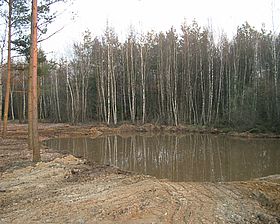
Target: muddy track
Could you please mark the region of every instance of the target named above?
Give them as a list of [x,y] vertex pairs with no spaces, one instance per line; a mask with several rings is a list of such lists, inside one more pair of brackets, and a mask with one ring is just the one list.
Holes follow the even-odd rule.
[[[113,167],[93,164],[69,155],[61,155],[45,147],[42,148],[42,158],[44,162],[34,164],[30,161],[31,155],[27,148],[26,139],[26,125],[10,125],[8,139],[0,139],[0,223],[145,223],[280,223],[280,176],[255,181],[224,183],[178,183],[157,179],[152,177],[124,172]],[[40,126],[40,135],[42,140],[50,137],[84,135],[93,137],[100,134],[115,131],[107,128],[79,127],[74,127],[66,125],[55,125],[45,124]]]

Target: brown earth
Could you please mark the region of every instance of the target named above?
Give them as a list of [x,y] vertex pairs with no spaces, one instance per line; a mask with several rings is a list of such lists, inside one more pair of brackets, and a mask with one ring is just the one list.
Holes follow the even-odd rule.
[[[36,164],[31,162],[31,153],[28,149],[26,141],[27,135],[27,125],[11,124],[8,128],[8,137],[4,139],[0,138],[0,223],[148,223],[280,223],[280,176],[276,175],[252,181],[223,183],[176,183],[165,180],[159,180],[150,176],[138,175],[122,171],[115,167],[93,164],[70,155],[62,155],[42,145],[42,162]],[[95,137],[102,134],[131,131],[185,131],[185,127],[177,128],[148,125],[137,127],[130,125],[123,125],[117,128],[109,128],[105,126],[72,126],[64,124],[40,124],[40,140],[54,137],[77,136],[84,136]]]

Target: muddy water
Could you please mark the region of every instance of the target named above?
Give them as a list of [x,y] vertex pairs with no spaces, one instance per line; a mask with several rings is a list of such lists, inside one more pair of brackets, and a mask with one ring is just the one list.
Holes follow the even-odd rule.
[[66,150],[75,155],[84,157],[97,163],[114,165],[122,169],[144,174],[148,174],[160,178],[165,178],[175,181],[207,181],[216,182],[223,181],[246,180],[280,173],[280,140],[264,139],[244,139],[221,136],[195,134],[179,135],[157,135],[149,136],[133,135],[124,137],[118,136],[108,136],[95,139],[86,138],[60,139],[49,140],[45,142],[46,145],[58,150]]

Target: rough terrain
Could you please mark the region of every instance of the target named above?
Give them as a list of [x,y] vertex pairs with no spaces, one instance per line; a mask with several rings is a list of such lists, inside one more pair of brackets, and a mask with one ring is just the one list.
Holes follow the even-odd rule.
[[[159,180],[150,176],[138,175],[123,171],[115,167],[93,164],[81,159],[66,154],[64,155],[42,146],[42,162],[35,164],[31,162],[31,154],[27,146],[27,125],[22,124],[11,124],[8,128],[8,137],[4,139],[0,138],[0,223],[147,223],[280,223],[280,176],[278,175],[247,182],[215,183],[176,183],[165,180]],[[40,124],[40,139],[64,136],[86,136],[95,137],[102,134],[132,130],[132,126],[124,126],[117,128],[108,128],[104,126],[73,126],[62,124]],[[152,126],[140,127],[138,131],[155,130]]]

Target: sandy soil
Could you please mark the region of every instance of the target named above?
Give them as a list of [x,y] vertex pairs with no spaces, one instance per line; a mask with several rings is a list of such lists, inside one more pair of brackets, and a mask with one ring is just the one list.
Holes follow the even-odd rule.
[[[147,223],[280,223],[280,176],[276,175],[253,181],[224,183],[176,183],[165,180],[159,180],[150,176],[138,175],[122,171],[115,167],[93,164],[70,155],[62,155],[42,146],[42,162],[35,164],[31,162],[31,154],[28,150],[26,141],[27,129],[26,125],[13,124],[8,127],[9,133],[6,139],[0,139],[0,223]],[[40,140],[62,136],[85,136],[95,137],[99,135],[108,133],[130,131],[134,130],[133,126],[126,125],[114,129],[103,126],[71,126],[63,124],[40,124]],[[157,131],[158,127],[148,126],[137,127],[137,131]]]

